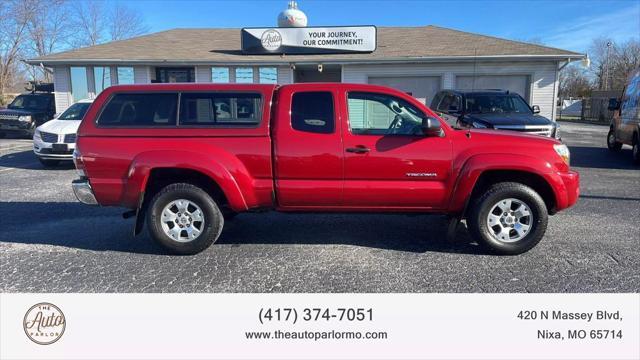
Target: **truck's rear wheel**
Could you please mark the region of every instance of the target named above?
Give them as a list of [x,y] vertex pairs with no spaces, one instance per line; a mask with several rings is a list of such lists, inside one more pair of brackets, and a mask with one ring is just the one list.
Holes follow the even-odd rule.
[[618,142],[616,138],[614,129],[612,128],[611,128],[607,136],[607,145],[609,150],[616,152],[620,151],[622,147],[622,143]]
[[191,184],[183,183],[177,183],[166,186],[155,195],[151,201],[147,213],[147,223],[150,234],[154,239],[171,252],[185,255],[199,253],[215,242],[221,233],[224,223],[224,219],[220,210],[209,194],[200,188]]
[[523,253],[534,247],[542,238],[546,230],[548,219],[547,209],[545,203],[538,193],[529,187],[519,183],[505,182],[492,185],[487,191],[475,199],[467,218],[470,232],[475,240],[481,245],[496,253],[506,255],[514,255]]

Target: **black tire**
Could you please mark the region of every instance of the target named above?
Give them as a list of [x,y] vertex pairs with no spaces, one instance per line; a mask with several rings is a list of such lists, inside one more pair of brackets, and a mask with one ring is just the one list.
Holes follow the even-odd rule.
[[615,132],[613,128],[610,128],[610,130],[607,136],[607,146],[609,150],[614,152],[618,152],[620,151],[622,147],[622,143],[618,142],[615,136]]
[[[520,183],[505,182],[492,185],[488,190],[479,195],[476,199],[472,199],[472,205],[467,217],[468,228],[472,236],[480,245],[497,254],[506,255],[516,255],[526,252],[538,244],[546,231],[548,220],[548,214],[546,204],[539,194],[531,188]],[[492,209],[500,200],[513,198],[525,204],[529,207],[532,216],[529,220],[530,230],[522,239],[512,242],[506,242],[499,240],[492,235],[493,230],[489,227],[487,219]]]
[[[224,225],[224,218],[219,208],[209,194],[199,187],[186,183],[175,183],[165,187],[156,194],[150,202],[147,212],[147,227],[153,239],[172,253],[182,255],[189,255],[196,254],[207,248],[217,240],[220,235]],[[199,235],[194,239],[187,242],[181,242],[174,239],[165,233],[162,226],[161,216],[164,209],[171,202],[180,199],[185,199],[197,205],[202,210],[204,221],[204,227]]]
[[60,160],[49,159],[45,159],[38,157],[38,159],[43,166],[48,167],[52,167],[57,166],[60,162]]
[[640,139],[638,134],[636,133],[634,136],[632,152],[632,158],[633,164],[638,165],[640,165]]

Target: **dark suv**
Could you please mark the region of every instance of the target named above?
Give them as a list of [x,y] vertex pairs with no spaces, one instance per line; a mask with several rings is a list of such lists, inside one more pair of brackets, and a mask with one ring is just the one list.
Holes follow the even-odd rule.
[[457,90],[444,90],[437,93],[431,104],[431,109],[437,112],[451,125],[460,128],[485,128],[518,131],[560,139],[559,127],[556,123],[538,114],[540,110],[537,105],[531,106],[517,93],[501,90],[477,90],[473,91]]
[[49,92],[35,92],[22,94],[18,96],[8,105],[7,109],[0,109],[0,137],[4,137],[7,134],[14,134],[31,138],[34,134],[35,128],[51,119],[55,116],[55,101],[53,93]]

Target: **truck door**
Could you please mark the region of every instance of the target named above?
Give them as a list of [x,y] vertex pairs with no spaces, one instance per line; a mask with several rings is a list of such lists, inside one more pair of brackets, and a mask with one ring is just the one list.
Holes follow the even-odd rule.
[[278,91],[278,98],[277,112],[273,131],[276,193],[279,207],[286,209],[301,209],[319,207],[337,207],[342,204],[343,170],[343,150],[339,118],[336,103],[336,94],[325,86],[310,84],[297,84],[282,87]]
[[420,125],[422,117],[426,116],[423,110],[396,95],[382,92],[351,91],[346,94],[346,114],[343,124],[343,134],[345,166],[344,204],[348,207],[399,209],[436,209],[445,208],[448,197],[447,184],[451,171],[451,143],[449,137],[428,137],[422,134]]

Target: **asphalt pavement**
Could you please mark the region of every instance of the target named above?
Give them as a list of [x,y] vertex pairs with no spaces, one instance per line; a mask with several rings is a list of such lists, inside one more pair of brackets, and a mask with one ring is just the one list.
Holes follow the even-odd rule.
[[446,217],[430,215],[336,214],[242,214],[226,224],[220,240],[201,254],[190,256],[169,256],[144,233],[137,237],[132,236],[133,219],[122,220],[122,209],[85,206],[75,200],[69,185],[76,175],[72,165],[45,169],[34,157],[29,140],[0,138],[0,291],[7,292],[640,292],[640,168],[631,165],[630,147],[615,155],[605,147],[606,126],[562,123],[563,137],[571,150],[572,164],[581,174],[581,196],[577,205],[550,218],[547,234],[536,248],[520,256],[495,256],[484,253],[470,239],[465,226],[459,227],[455,243],[446,241]]

